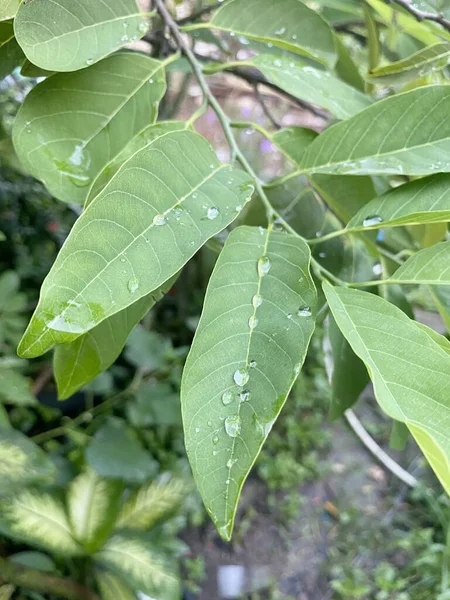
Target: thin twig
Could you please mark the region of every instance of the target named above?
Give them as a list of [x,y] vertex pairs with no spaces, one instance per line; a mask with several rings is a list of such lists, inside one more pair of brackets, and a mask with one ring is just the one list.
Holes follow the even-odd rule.
[[425,21],[429,21],[437,23],[443,27],[448,31],[450,31],[450,21],[446,19],[443,13],[438,13],[423,11],[417,8],[408,0],[384,0],[388,4],[395,3],[403,8],[412,15],[420,22]]
[[268,119],[273,126],[277,129],[281,129],[281,125],[273,115],[267,105],[262,93],[260,92],[258,83],[254,87],[256,97],[262,109],[264,114]]

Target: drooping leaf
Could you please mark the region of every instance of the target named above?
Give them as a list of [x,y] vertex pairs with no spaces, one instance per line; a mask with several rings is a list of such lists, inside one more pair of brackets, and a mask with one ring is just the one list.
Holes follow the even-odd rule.
[[121,0],[113,2],[93,2],[89,0],[51,0],[34,0],[22,2],[18,8],[15,20],[15,31],[17,39],[30,62],[46,70],[63,71],[77,71],[96,62],[129,43],[143,37],[149,28],[145,17],[139,10],[136,0]]
[[107,422],[98,430],[86,451],[86,459],[89,465],[100,475],[104,477],[119,479],[131,483],[142,483],[156,474],[157,464],[145,449],[137,438],[132,429],[128,427],[122,419],[114,418],[109,418]]
[[421,250],[417,252],[405,261],[395,272],[391,278],[403,283],[413,283],[431,285],[450,285],[450,242],[446,241]]
[[163,600],[170,600],[178,598],[180,594],[180,581],[174,567],[164,554],[152,545],[149,541],[142,539],[136,535],[127,535],[122,533],[113,536],[96,555],[98,561],[122,576],[134,588]]
[[162,382],[149,382],[140,386],[133,401],[128,402],[126,408],[128,419],[133,426],[139,428],[146,428],[152,425],[157,426],[181,426],[181,410],[179,393],[175,392],[170,384]]
[[100,548],[113,528],[118,511],[122,488],[121,482],[101,478],[94,470],[88,468],[73,480],[69,488],[67,501],[69,518],[74,538],[89,552],[93,552]]
[[450,440],[448,433],[448,424],[450,417],[450,356],[434,340],[399,309],[383,299],[367,292],[346,288],[336,288],[324,283],[324,289],[330,307],[338,325],[357,355],[365,362],[374,385],[376,398],[384,411],[393,418],[406,424],[429,461],[447,492],[450,493],[450,472],[449,468]]
[[368,80],[381,83],[401,83],[423,77],[429,73],[445,68],[450,61],[450,42],[438,42],[420,50],[407,58],[399,61],[378,67],[369,72]]
[[102,599],[103,600],[136,600],[137,597],[135,593],[123,579],[107,571],[101,570],[103,571],[97,571],[96,575],[96,579]]
[[397,187],[375,198],[364,206],[348,223],[347,228],[354,230],[365,230],[406,225],[416,225],[426,223],[446,222],[450,220],[450,175],[444,174],[438,174],[416,180]]
[[376,103],[343,122],[329,128],[310,145],[303,156],[302,168],[308,172],[351,174],[396,174],[419,175],[450,171],[450,121],[447,117],[447,107],[450,102],[450,88],[446,85],[430,85],[389,97]]
[[12,22],[0,22],[0,80],[11,73],[16,67],[22,63],[25,59],[24,55],[14,36],[13,26]]
[[172,477],[168,472],[157,480],[136,490],[127,500],[122,508],[117,521],[116,528],[145,531],[150,529],[159,521],[171,515],[178,508],[186,494],[186,484],[180,479]]
[[251,60],[251,64],[261,71],[266,78],[281,89],[304,101],[320,106],[328,110],[339,119],[345,119],[368,107],[371,103],[371,98],[345,83],[327,71],[316,68],[289,57],[266,55],[258,55]]
[[59,73],[38,84],[29,94],[19,111],[13,127],[13,142],[22,165],[33,175],[42,180],[51,193],[59,199],[68,202],[84,202],[92,181],[106,165],[119,154],[129,141],[157,117],[158,103],[165,91],[165,76],[163,63],[137,53],[120,52],[87,69],[69,74]]
[[337,57],[333,34],[331,29],[324,19],[316,12],[309,8],[300,0],[279,0],[275,3],[271,0],[231,0],[218,10],[207,25],[221,30],[230,32],[273,45],[289,51],[311,57],[330,66],[334,65]]
[[14,492],[18,489],[37,483],[51,482],[55,475],[55,468],[52,462],[40,448],[24,435],[12,428],[0,428],[0,496]]
[[22,356],[38,356],[55,344],[71,342],[100,323],[158,288],[178,271],[208,239],[229,225],[252,195],[253,186],[249,177],[243,172],[220,162],[211,146],[200,135],[186,131],[168,133],[157,139],[126,161],[115,176],[78,219],[42,287],[40,302],[19,347]]
[[15,16],[19,7],[21,0],[2,0],[2,3],[0,7],[0,21],[11,19]]
[[365,83],[357,67],[343,41],[336,35],[335,39],[338,55],[338,60],[335,66],[335,70],[338,76],[345,82],[361,92],[365,93]]
[[66,399],[112,365],[120,354],[130,333],[154,305],[172,286],[177,276],[174,276],[159,288],[121,311],[110,317],[85,334],[80,336],[72,343],[58,345],[55,350],[53,363],[54,373],[58,388],[59,399]]
[[300,239],[280,232],[240,226],[231,233],[217,262],[207,290],[204,309],[184,370],[182,384],[182,407],[186,446],[196,482],[206,507],[223,539],[230,539],[237,505],[242,486],[300,371],[314,327],[317,300],[315,288],[309,273],[310,254],[308,246]]
[[26,490],[12,497],[3,500],[0,506],[0,517],[9,527],[12,535],[31,544],[48,549],[57,554],[61,554],[65,556],[75,556],[82,553],[81,548],[72,536],[67,516],[63,502],[51,494],[37,491]]
[[20,406],[32,406],[38,403],[35,397],[31,392],[31,381],[16,371],[0,366],[0,401],[9,404]]

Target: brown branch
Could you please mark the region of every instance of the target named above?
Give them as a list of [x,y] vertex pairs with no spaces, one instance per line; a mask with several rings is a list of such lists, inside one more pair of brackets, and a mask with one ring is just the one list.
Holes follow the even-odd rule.
[[86,587],[76,583],[68,579],[52,576],[38,570],[26,568],[8,561],[0,556],[0,581],[4,583],[10,583],[17,586],[38,592],[43,593],[53,594],[69,600],[101,600],[93,591]]
[[405,10],[416,18],[420,22],[425,21],[425,20],[438,23],[448,31],[450,31],[450,21],[446,19],[443,13],[435,13],[431,12],[423,11],[417,8],[408,0],[383,0],[388,4],[394,3],[400,6]]

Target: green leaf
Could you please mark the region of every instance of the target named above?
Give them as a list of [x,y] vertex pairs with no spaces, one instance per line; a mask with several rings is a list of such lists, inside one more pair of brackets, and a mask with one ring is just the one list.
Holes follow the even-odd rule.
[[179,598],[180,594],[180,582],[174,567],[164,554],[156,548],[148,541],[134,535],[115,534],[96,556],[101,563],[118,573],[126,579],[134,589],[138,589],[161,600]]
[[392,279],[403,283],[435,285],[450,285],[450,242],[446,241],[418,251],[402,264],[393,275]]
[[53,366],[60,399],[66,399],[112,365],[120,354],[130,333],[154,305],[172,286],[178,275],[170,279],[158,289],[102,322],[94,328],[71,343],[58,345],[55,349]]
[[302,168],[308,172],[351,174],[396,174],[419,175],[450,171],[450,120],[448,116],[447,106],[450,102],[450,87],[446,85],[433,85],[419,88],[381,100],[345,121],[331,127],[319,136],[308,148],[303,157]]
[[345,119],[366,108],[371,104],[371,99],[356,89],[350,86],[328,72],[308,65],[297,60],[295,61],[290,57],[266,55],[258,55],[251,60],[251,64],[261,71],[266,78],[281,89],[304,101],[320,106],[328,110],[339,119]]
[[96,579],[101,596],[103,600],[136,600],[136,595],[134,592],[123,579],[107,571],[97,571],[96,575]]
[[128,361],[133,365],[146,371],[154,371],[160,369],[163,365],[165,361],[166,355],[171,346],[170,340],[154,331],[149,330],[141,327],[135,329],[130,336],[125,354]]
[[135,491],[127,500],[122,508],[116,524],[116,528],[145,531],[150,529],[158,522],[172,515],[180,505],[185,497],[187,492],[185,482],[166,473],[157,480]]
[[450,220],[450,175],[444,174],[437,174],[410,182],[395,188],[375,198],[364,206],[348,223],[347,228],[353,230],[366,230],[405,225],[414,225],[430,223],[446,222]]
[[449,468],[450,442],[447,423],[450,418],[450,356],[434,340],[399,309],[383,299],[370,293],[346,288],[334,288],[324,283],[324,289],[331,310],[338,325],[357,355],[365,362],[373,382],[376,397],[383,410],[391,417],[406,424],[429,461],[447,492],[450,493],[450,472]]
[[161,382],[149,382],[140,386],[135,398],[132,402],[128,402],[126,408],[128,419],[133,426],[141,429],[146,428],[152,425],[161,426],[181,426],[181,410],[179,393],[174,392],[170,384]]
[[322,17],[299,0],[279,0],[275,3],[271,0],[231,0],[216,12],[207,26],[234,33],[296,53],[310,57],[330,66],[334,65],[337,59],[334,36],[330,27]]
[[370,177],[366,176],[336,175],[316,174],[310,177],[311,183],[334,213],[345,223],[349,221],[353,215],[374,198],[376,194],[373,183]]
[[[237,169],[219,162],[213,149],[205,139],[193,132],[181,131],[167,134],[155,140],[128,160],[77,221],[42,287],[40,302],[19,347],[22,356],[38,356],[55,344],[71,342],[103,321],[155,290],[181,269],[206,241],[229,225],[252,195],[253,187],[249,176]],[[105,244],[104,239],[114,240],[114,244]]]
[[52,559],[47,555],[40,552],[30,551],[16,553],[8,558],[10,561],[28,568],[35,569],[46,572],[53,572],[57,571],[56,566]]
[[10,600],[14,594],[15,588],[13,585],[0,585],[0,600]]
[[22,63],[25,59],[24,55],[14,36],[13,26],[12,22],[0,22],[0,80],[11,73],[16,67]]
[[26,490],[4,501],[0,506],[0,517],[7,523],[13,536],[25,541],[32,545],[48,549],[57,554],[68,556],[75,556],[81,554],[81,549],[72,536],[63,502],[51,494],[42,492]]
[[84,202],[92,181],[106,165],[120,153],[130,140],[149,124],[156,120],[158,103],[166,90],[164,64],[137,53],[121,52],[87,69],[71,74],[59,73],[38,84],[28,95],[19,112],[13,126],[13,142],[20,160],[29,173],[41,180],[55,197],[66,202]]
[[426,325],[419,322],[415,322],[417,326],[424,331],[448,354],[450,354],[450,341],[445,337]]
[[157,469],[157,465],[150,455],[144,448],[131,428],[127,427],[126,423],[121,419],[111,417],[96,433],[86,452],[86,459],[90,466],[101,476],[118,479],[131,483],[142,483],[155,475]]
[[434,286],[429,289],[435,303],[448,331],[450,332],[450,286]]
[[3,427],[0,431],[0,495],[12,493],[21,488],[27,486],[37,483],[47,483],[53,480],[55,473],[55,468],[52,462],[40,448],[24,435],[13,429]]
[[0,7],[0,21],[11,19],[15,16],[19,7],[21,0],[2,0],[2,3]]
[[116,517],[118,512],[122,489],[122,485],[120,482],[103,479],[93,469],[88,468],[71,482],[68,493],[68,513],[74,538],[89,552],[94,552],[101,547],[114,527]]
[[306,149],[316,138],[318,134],[313,130],[295,126],[284,128],[274,133],[271,139],[276,146],[283,152],[287,158],[296,164],[300,164],[303,155]]
[[63,71],[77,71],[95,63],[123,46],[144,36],[148,29],[148,24],[144,15],[139,11],[136,0],[122,0],[114,2],[92,2],[92,0],[51,0],[34,0],[20,3],[15,20],[15,31],[17,39],[30,62],[46,70]]
[[37,404],[37,401],[35,397],[31,392],[31,381],[19,373],[11,369],[0,366],[0,401],[9,404],[20,406],[32,406]]
[[400,451],[405,449],[408,441],[409,435],[409,430],[405,424],[394,420],[389,440],[389,446],[395,450]]
[[365,92],[365,83],[356,65],[351,57],[350,53],[341,39],[336,34],[335,39],[338,55],[338,61],[335,66],[336,74],[344,81],[358,90],[363,93]]
[[446,42],[439,42],[422,49],[405,59],[385,65],[379,67],[370,71],[367,77],[370,81],[386,84],[393,83],[403,83],[426,76],[428,73],[437,71],[445,68],[450,61],[450,43]]
[[237,504],[242,486],[300,371],[315,324],[317,296],[309,271],[310,255],[308,246],[300,239],[281,232],[240,226],[231,233],[217,262],[208,287],[202,316],[184,369],[181,394],[186,447],[196,482],[206,507],[220,534],[226,540],[230,540]]

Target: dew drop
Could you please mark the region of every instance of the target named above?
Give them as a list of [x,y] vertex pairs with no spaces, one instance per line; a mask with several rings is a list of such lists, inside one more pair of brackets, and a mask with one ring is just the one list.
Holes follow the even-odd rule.
[[297,39],[297,35],[296,34],[292,34],[291,39],[295,41]]
[[195,428],[195,433],[199,434],[198,433],[200,432],[200,428],[198,427]]
[[261,277],[267,274],[270,270],[271,266],[271,262],[269,258],[270,257],[264,256],[259,259],[258,264],[258,273]]
[[217,435],[213,437],[212,440],[214,445],[217,445],[219,441],[219,437]]
[[262,304],[263,300],[262,296],[261,296],[258,294],[257,294],[253,296],[252,300],[252,304],[254,308],[258,308]]
[[293,317],[292,313],[288,313],[287,316],[287,318],[291,320]]
[[319,255],[320,258],[324,258],[326,257],[326,253],[324,252],[320,252]]
[[150,78],[149,81],[150,85],[151,84],[154,82],[153,78]]
[[213,220],[219,216],[220,212],[218,208],[216,207],[209,207],[207,213],[207,217],[209,220]]
[[249,328],[253,330],[257,325],[258,324],[258,320],[253,314],[249,319],[248,324]]
[[294,375],[297,376],[299,375],[301,368],[301,364],[299,363],[297,363],[294,368]]
[[207,423],[208,426],[211,427],[212,427],[212,422],[210,419]]
[[138,290],[140,284],[139,280],[135,277],[133,277],[129,279],[127,286],[129,291],[132,295]]
[[282,27],[280,28],[273,33],[278,36],[279,36],[283,35],[286,31],[286,28],[284,27]]
[[123,256],[120,260],[120,262],[125,263],[126,261],[126,260]]
[[226,465],[228,469],[231,469],[233,466],[237,461],[237,459],[231,459],[231,458],[227,461]]
[[129,38],[128,39],[128,35],[124,34],[121,39],[121,42],[127,42]]
[[257,364],[256,360],[251,360],[249,363],[249,367],[254,368],[258,365]]
[[245,402],[249,400],[250,396],[250,392],[247,390],[245,390],[241,392],[240,391],[239,398],[241,402]]
[[153,221],[153,225],[157,226],[161,226],[166,224],[166,217],[162,214],[158,214],[154,216]]
[[382,217],[381,217],[377,215],[373,215],[373,216],[366,217],[363,221],[363,225],[364,227],[368,227],[373,226],[382,222],[383,221]]
[[233,394],[229,391],[227,391],[223,393],[222,397],[222,401],[223,405],[227,406],[228,405],[231,403],[233,399]]
[[91,58],[88,58],[86,62],[89,66],[93,64],[94,62],[95,61]]
[[312,316],[312,312],[309,306],[304,306],[299,309],[297,314],[298,314],[299,317],[308,317]]
[[233,376],[233,378],[235,382],[238,386],[243,386],[247,383],[249,379],[249,375],[247,370],[245,368],[241,368],[236,370]]
[[224,422],[225,430],[228,435],[233,438],[237,437],[240,433],[241,429],[241,420],[238,414],[233,416],[228,416]]
[[215,167],[215,165],[213,164],[211,164],[209,165],[211,169],[214,169]]
[[139,31],[144,34],[148,32],[149,28],[149,26],[147,22],[141,22],[138,27]]
[[242,205],[237,205],[239,206],[236,206],[235,210],[237,211],[235,212],[240,212],[242,209]]

